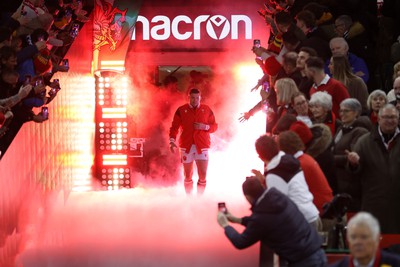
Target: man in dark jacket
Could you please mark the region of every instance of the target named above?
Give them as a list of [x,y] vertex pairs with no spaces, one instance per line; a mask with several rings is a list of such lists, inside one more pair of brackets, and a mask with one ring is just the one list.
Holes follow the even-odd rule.
[[[274,188],[264,190],[259,180],[255,177],[249,177],[243,184],[243,191],[246,198],[252,206],[252,213],[249,217],[238,218],[229,213],[218,212],[218,223],[225,229],[225,234],[235,247],[239,249],[244,249],[261,240],[262,246],[267,246],[272,250],[283,260],[287,261],[290,267],[308,267],[326,266],[326,257],[321,247],[321,240],[316,231],[305,219],[303,215],[292,201],[278,190]],[[229,225],[228,221],[241,224],[247,228],[240,234],[231,226]],[[260,266],[264,266],[262,260],[265,255],[260,254]]]
[[361,207],[362,211],[370,212],[379,221],[382,233],[387,234],[400,234],[400,153],[400,131],[398,127],[399,119],[399,112],[392,104],[387,104],[379,110],[378,117],[378,124],[371,132],[366,134],[359,138],[352,151],[348,153],[347,158],[349,162],[351,171],[358,173],[361,178],[361,196],[362,194]]

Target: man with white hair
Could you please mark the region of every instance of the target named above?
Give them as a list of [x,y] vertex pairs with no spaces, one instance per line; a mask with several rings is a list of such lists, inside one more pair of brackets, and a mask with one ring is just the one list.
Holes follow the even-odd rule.
[[379,266],[400,266],[400,255],[392,254],[383,250],[379,249],[380,235],[380,228],[378,220],[369,213],[365,212],[359,212],[349,220],[347,227],[347,238],[349,246],[350,255],[331,265],[331,267],[345,267],[352,266],[356,267]]
[[[332,53],[332,57],[337,56],[347,56],[349,62],[354,74],[358,76],[363,79],[366,84],[369,79],[369,71],[364,59],[361,58],[352,53],[349,52],[349,46],[346,40],[342,37],[335,37],[330,40],[329,45]],[[333,76],[330,72],[328,67],[330,62],[330,58],[325,65],[325,70],[328,75]]]
[[348,152],[347,158],[349,162],[350,170],[358,173],[361,181],[361,210],[369,212],[375,216],[379,221],[383,233],[388,234],[400,234],[400,161],[400,131],[398,127],[399,117],[399,111],[391,104],[387,104],[378,111],[378,125],[370,132],[360,137],[354,146],[352,152]]

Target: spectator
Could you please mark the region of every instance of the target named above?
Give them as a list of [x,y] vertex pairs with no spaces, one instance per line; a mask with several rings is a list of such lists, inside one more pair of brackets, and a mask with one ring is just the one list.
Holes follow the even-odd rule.
[[[243,184],[243,192],[247,200],[251,205],[252,215],[241,218],[236,217],[229,212],[225,214],[219,211],[217,219],[220,226],[224,228],[225,235],[237,249],[244,249],[261,240],[261,247],[266,246],[273,250],[282,260],[289,262],[288,267],[321,267],[326,266],[326,257],[321,247],[321,240],[315,230],[307,222],[297,207],[290,199],[275,188],[268,188],[266,191],[258,179],[254,177],[249,177]],[[228,222],[240,224],[246,227],[240,235]],[[266,256],[260,252],[260,266],[264,265]]]
[[329,127],[324,124],[315,124],[308,128],[304,123],[298,122],[289,126],[286,130],[291,130],[297,133],[305,145],[306,147],[305,152],[314,158],[318,163],[325,175],[332,190],[334,195],[337,194],[337,186],[335,166],[333,163],[335,159],[331,150],[333,144],[332,141],[332,135]]
[[318,210],[313,202],[313,196],[310,192],[305,179],[304,174],[300,167],[300,162],[291,155],[286,154],[282,151],[280,151],[277,143],[271,136],[263,135],[256,140],[255,147],[260,159],[264,162],[266,167],[264,175],[256,169],[251,171],[261,180],[263,184],[266,184],[266,188],[276,188],[281,192],[286,195],[295,203],[306,219],[306,220],[318,230],[321,226]]
[[320,215],[323,211],[324,204],[331,202],[333,197],[332,191],[326,178],[323,172],[317,162],[309,155],[304,153],[305,148],[304,144],[300,138],[295,132],[291,131],[284,131],[279,134],[278,142],[280,150],[288,154],[292,155],[299,160],[302,171],[303,170],[304,174],[309,190],[313,196],[313,202],[319,211]]
[[269,43],[267,49],[263,47],[253,47],[253,51],[256,55],[256,61],[262,68],[264,73],[269,75],[271,78],[271,84],[275,83],[273,77],[277,75],[282,65],[283,55],[288,52],[290,47],[282,46],[283,39],[282,35],[289,32],[294,35],[297,40],[303,40],[305,37],[301,30],[297,28],[295,24],[293,23],[293,19],[288,12],[284,11],[280,11],[275,14],[274,23],[277,29],[277,33],[273,36],[271,41]]
[[369,213],[365,212],[359,212],[349,220],[347,227],[347,240],[349,245],[350,255],[329,266],[332,267],[362,266],[400,266],[400,258],[398,255],[387,252],[379,248],[380,238],[380,224],[376,218]]
[[260,92],[261,97],[261,101],[259,102],[252,108],[248,111],[243,113],[243,115],[239,117],[239,121],[241,122],[245,122],[246,121],[257,112],[261,110],[265,110],[268,114],[272,114],[272,121],[270,126],[270,124],[268,121],[271,120],[267,114],[266,121],[266,132],[272,132],[272,128],[271,126],[275,125],[273,120],[277,109],[277,104],[276,93],[274,89],[270,87],[268,82],[266,82]]
[[[365,83],[367,83],[369,79],[369,71],[367,66],[364,60],[361,58],[350,52],[349,53],[349,48],[348,44],[344,38],[342,37],[336,37],[331,39],[329,45],[331,50],[332,56],[347,56],[349,62],[352,69],[352,72],[363,79]],[[328,60],[325,69],[327,74],[331,75],[331,74],[328,67],[330,62],[330,60]]]
[[325,92],[317,92],[312,95],[309,104],[310,109],[312,114],[312,118],[313,124],[319,123],[323,123],[329,127],[333,137],[337,130],[341,125],[340,120],[336,119],[336,115],[332,111],[332,96]]
[[316,24],[321,31],[323,32],[326,39],[326,40],[330,40],[331,38],[335,37],[334,27],[333,16],[327,6],[320,4],[316,2],[311,2],[304,6],[303,10],[307,10],[313,13],[316,19]]
[[372,45],[369,39],[368,33],[363,25],[359,21],[355,21],[348,15],[341,15],[335,19],[335,31],[338,37],[343,37],[348,44],[349,48],[349,52],[353,53],[358,56],[366,60],[370,58],[371,60],[374,55],[371,49]]
[[277,102],[278,108],[276,113],[270,112],[267,113],[268,118],[267,119],[268,123],[267,128],[267,132],[269,132],[269,129],[273,129],[276,123],[280,117],[287,113],[290,114],[296,114],[291,104],[291,100],[293,95],[298,92],[297,87],[293,79],[289,78],[283,78],[276,81],[275,87],[277,96]]
[[306,35],[306,39],[303,41],[302,45],[315,49],[319,57],[326,61],[331,55],[329,48],[328,40],[323,31],[316,26],[316,21],[315,17],[313,13],[307,10],[303,10],[296,15],[297,25],[304,33]]
[[393,85],[393,89],[387,94],[387,98],[388,102],[394,105],[396,104],[396,99],[397,95],[400,95],[400,76],[394,79]]
[[[395,100],[396,98],[394,93],[393,84],[394,80],[398,77],[400,77],[400,61],[393,65],[393,74],[391,79],[387,79],[385,82],[385,88],[390,88],[389,93],[388,91],[387,96],[388,102],[391,102]],[[399,44],[400,46],[400,43]]]
[[351,173],[346,169],[347,161],[347,151],[351,151],[358,139],[372,129],[372,124],[366,116],[360,116],[362,110],[360,102],[354,98],[349,98],[342,101],[340,105],[340,116],[342,124],[338,129],[336,134],[334,137],[334,144],[333,151],[335,159],[336,173],[338,184],[338,193],[348,193],[352,198],[352,203],[348,211],[359,211],[361,206],[361,196],[360,177]]
[[362,107],[362,113],[366,114],[368,109],[367,106],[367,99],[369,94],[367,86],[363,80],[360,77],[355,75],[352,71],[350,65],[346,56],[333,56],[330,61],[329,68],[330,72],[333,78],[339,81],[344,85],[345,85],[351,98],[355,98],[361,103]]
[[396,212],[400,210],[400,177],[400,166],[399,162],[400,156],[400,131],[398,127],[399,116],[399,112],[392,104],[387,104],[380,109],[378,115],[378,125],[370,132],[360,137],[354,147],[353,151],[348,153],[348,160],[350,164],[350,169],[360,175],[362,192],[361,210],[369,212],[377,218],[381,226],[382,233],[389,234],[400,234],[400,212]]
[[[19,103],[23,99],[28,96],[31,92],[33,87],[29,84],[21,87],[16,86],[18,85],[18,73],[14,71],[6,69],[1,72],[0,89],[0,106],[7,109],[7,110],[13,107]],[[34,89],[39,91],[39,88],[34,88]]]
[[312,125],[312,121],[310,117],[311,114],[309,108],[308,102],[305,96],[302,92],[298,92],[292,96],[292,105],[297,114],[296,118],[298,121],[302,121],[304,123],[309,127],[313,126]]
[[[298,37],[296,35],[293,30],[290,30],[282,34],[282,40],[283,44],[287,49],[288,51],[299,52],[300,48],[304,45],[302,45],[302,40]],[[300,33],[304,35],[304,33],[299,29]],[[297,25],[296,28],[298,29]]]
[[348,92],[346,88],[342,83],[326,74],[324,70],[324,64],[321,58],[317,57],[310,57],[306,62],[306,73],[314,82],[313,86],[310,89],[310,96],[317,92],[325,91],[332,96],[332,110],[336,117],[340,116],[339,115],[339,104],[345,99],[350,97]]
[[201,95],[199,90],[194,88],[189,91],[189,103],[181,106],[176,110],[169,133],[170,141],[170,148],[171,152],[175,152],[175,148],[177,148],[176,139],[179,131],[181,130],[179,142],[182,164],[183,162],[185,180],[184,181],[185,189],[188,194],[192,193],[193,185],[192,177],[193,173],[193,161],[196,161],[199,178],[197,185],[197,191],[199,194],[203,193],[206,186],[206,179],[208,163],[208,151],[211,143],[210,134],[216,131],[218,127],[213,112],[209,106],[200,103],[201,99]]
[[276,81],[282,78],[292,78],[295,83],[297,87],[301,82],[302,78],[300,71],[296,68],[296,64],[298,55],[295,51],[290,51],[283,55],[282,66],[281,70],[278,73],[276,77]]
[[1,70],[7,69],[10,70],[15,70],[17,65],[17,60],[16,51],[10,46],[4,46],[0,48],[0,60]]
[[308,101],[309,98],[310,100],[310,89],[313,84],[313,80],[309,77],[308,76],[305,69],[306,61],[309,57],[312,57],[317,56],[317,52],[312,48],[308,47],[302,47],[300,49],[296,63],[296,68],[300,71],[302,78],[298,86],[299,90],[300,91],[304,94]]
[[367,105],[369,112],[369,117],[372,123],[376,125],[378,118],[378,113],[381,107],[388,103],[387,99],[386,94],[384,91],[377,89],[370,93],[370,94],[367,100]]

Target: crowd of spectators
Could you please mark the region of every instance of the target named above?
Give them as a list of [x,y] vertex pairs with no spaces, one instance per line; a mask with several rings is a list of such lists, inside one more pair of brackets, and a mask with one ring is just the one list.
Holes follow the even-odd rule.
[[0,157],[4,154],[16,134],[24,123],[32,121],[36,123],[42,123],[49,118],[48,104],[54,99],[61,88],[62,81],[52,78],[55,72],[67,72],[69,68],[69,61],[64,57],[69,47],[76,37],[80,28],[88,19],[87,12],[84,8],[84,2],[77,0],[24,0],[22,1],[3,1],[1,5],[0,24]]
[[[338,195],[351,196],[351,201],[346,207],[347,215],[362,211],[369,212],[378,220],[383,234],[400,234],[400,126],[399,118],[400,104],[400,60],[399,56],[400,34],[400,1],[334,1],[268,0],[258,12],[265,21],[271,31],[268,47],[254,46],[252,50],[256,58],[256,63],[262,68],[264,75],[252,91],[267,82],[269,85],[267,93],[263,86],[260,93],[262,100],[239,119],[242,123],[247,120],[257,111],[266,109],[266,135],[275,136],[281,152],[298,159],[310,191],[314,197],[314,203],[320,211],[320,217],[324,214],[321,201],[328,202]],[[271,169],[266,161],[265,175],[267,179]],[[329,230],[332,225],[323,222],[323,230]],[[319,165],[317,169],[310,171],[310,163]],[[284,179],[287,184],[290,188],[291,179]],[[306,164],[304,155],[308,155]]]

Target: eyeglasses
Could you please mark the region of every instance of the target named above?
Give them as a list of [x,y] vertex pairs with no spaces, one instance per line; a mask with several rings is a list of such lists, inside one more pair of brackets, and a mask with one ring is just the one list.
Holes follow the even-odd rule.
[[398,120],[399,117],[394,115],[390,116],[388,115],[384,115],[379,117],[382,119],[389,120]]

